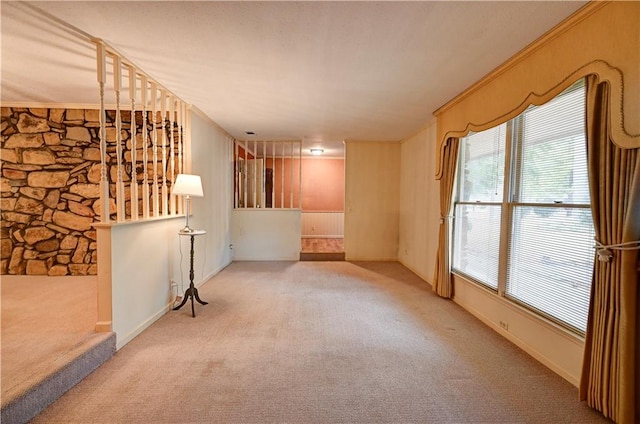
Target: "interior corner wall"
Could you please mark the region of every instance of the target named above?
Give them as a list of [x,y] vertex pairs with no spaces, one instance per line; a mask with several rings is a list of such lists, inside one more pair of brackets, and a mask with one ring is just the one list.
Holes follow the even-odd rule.
[[346,141],[345,162],[345,211],[344,236],[345,256],[347,260],[397,260],[399,234],[400,142],[391,142]]
[[[510,61],[435,112],[437,119],[437,142],[439,150],[447,136],[460,136],[470,129],[479,130],[487,123],[498,120],[506,120],[534,94],[549,96],[571,83],[577,72],[588,72],[590,64],[605,62],[622,73],[624,82],[624,103],[618,105],[618,112],[622,111],[626,130],[633,134],[640,132],[640,50],[637,43],[640,38],[640,2],[592,2],[574,16]],[[579,384],[584,344],[583,339],[480,286],[454,274],[454,301],[538,360],[576,386]],[[421,230],[414,224],[403,227],[402,234]],[[403,167],[413,163],[403,155]],[[435,231],[427,236],[437,238]],[[408,203],[404,197],[403,207]],[[537,96],[540,101],[545,96]]]
[[432,283],[435,267],[435,260],[438,240],[439,218],[439,183],[434,177],[435,170],[433,158],[436,154],[437,138],[437,128],[435,118],[425,128],[415,135],[403,141],[401,146],[400,192],[399,245],[398,258],[400,262],[427,282]]
[[[231,262],[231,212],[233,208],[233,168],[232,155],[233,139],[206,116],[193,109],[189,114],[191,126],[191,145],[190,149],[191,165],[190,173],[201,176],[204,197],[192,199],[192,214],[190,218],[190,227],[198,229],[203,229],[207,231],[206,235],[195,238],[194,255],[195,285],[200,284],[219,272]],[[189,237],[180,237],[175,234],[175,251],[179,252],[173,262],[173,279],[179,283],[182,289],[189,286]]]

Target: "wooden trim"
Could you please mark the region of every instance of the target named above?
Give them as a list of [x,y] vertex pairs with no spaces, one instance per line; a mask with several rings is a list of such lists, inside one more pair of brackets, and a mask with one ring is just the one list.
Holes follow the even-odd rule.
[[552,99],[578,80],[592,74],[597,75],[599,81],[609,83],[611,87],[610,94],[611,104],[610,117],[610,138],[619,148],[638,148],[640,138],[640,134],[631,134],[626,130],[624,122],[624,87],[622,71],[602,60],[595,60],[582,66],[564,78],[557,84],[545,92],[540,94],[531,91],[520,104],[511,110],[485,123],[479,123],[467,122],[464,128],[448,130],[439,141],[439,148],[436,165],[436,179],[440,179],[443,171],[443,157],[446,140],[451,137],[463,137],[472,131],[481,131],[503,123],[519,115],[530,105],[541,105]]

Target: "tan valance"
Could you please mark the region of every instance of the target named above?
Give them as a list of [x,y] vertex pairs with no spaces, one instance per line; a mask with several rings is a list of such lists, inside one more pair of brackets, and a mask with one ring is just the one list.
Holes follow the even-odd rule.
[[446,141],[452,137],[463,137],[472,131],[477,132],[496,126],[515,117],[531,105],[539,105],[547,102],[581,78],[595,74],[600,82],[609,82],[612,109],[609,117],[612,141],[620,148],[640,148],[640,57],[638,42],[640,35],[640,2],[593,2],[588,4],[566,21],[554,29],[460,95],[433,113],[438,119],[438,138],[439,142],[436,166],[436,179],[443,178],[443,158]]

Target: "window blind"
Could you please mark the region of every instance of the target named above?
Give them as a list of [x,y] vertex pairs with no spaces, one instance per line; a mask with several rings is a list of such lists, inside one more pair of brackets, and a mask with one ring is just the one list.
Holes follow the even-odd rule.
[[[530,107],[517,117],[502,125],[461,138],[453,235],[453,269],[479,283],[494,289],[505,297],[579,332],[585,332],[589,304],[594,256],[593,243],[594,233],[590,208],[585,127],[585,88],[582,80],[543,105]],[[510,154],[506,157],[505,152],[508,145]]]
[[506,295],[539,311],[581,332],[585,332],[590,296],[590,291],[594,256],[593,243],[594,234],[590,209],[542,207],[515,207],[513,217],[513,228],[510,243],[509,267]]
[[586,153],[585,148],[585,87],[579,83],[544,105],[530,108],[520,116],[520,142],[516,145],[519,149],[516,162],[519,179],[519,199],[521,203],[556,203],[589,204],[589,194]]
[[501,205],[484,205],[460,204],[456,205],[453,247],[453,268],[496,290],[498,289],[498,274],[500,238]]
[[459,191],[458,199],[462,202],[501,202],[503,197],[506,124],[504,124],[485,131],[474,133],[462,139],[460,147],[461,162],[458,187]]
[[506,285],[506,295],[539,311],[581,332],[586,329],[594,253],[593,246],[594,233],[589,205],[589,192],[585,137],[585,90],[583,84],[577,84],[544,105],[530,108],[521,115],[516,151],[515,171],[518,178],[515,187],[511,237],[509,241],[508,271]]

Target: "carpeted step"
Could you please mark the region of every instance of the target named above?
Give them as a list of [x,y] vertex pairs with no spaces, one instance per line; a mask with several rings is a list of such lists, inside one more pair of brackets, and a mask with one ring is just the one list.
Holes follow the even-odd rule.
[[300,261],[345,261],[345,252],[300,252]]
[[[85,340],[58,357],[52,359],[51,365],[41,372],[29,376],[27,371],[25,379],[19,382],[15,382],[13,386],[3,391],[0,422],[4,424],[25,423],[30,420],[110,358],[116,352],[116,338],[115,333],[94,333]],[[3,381],[3,386],[11,384]]]

